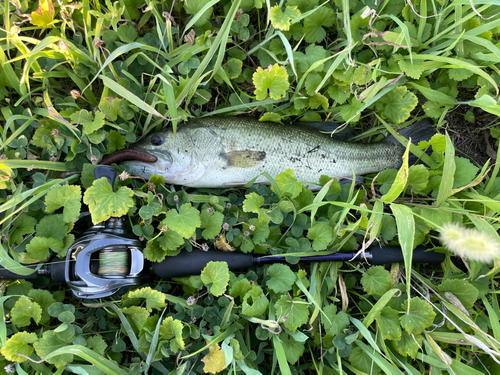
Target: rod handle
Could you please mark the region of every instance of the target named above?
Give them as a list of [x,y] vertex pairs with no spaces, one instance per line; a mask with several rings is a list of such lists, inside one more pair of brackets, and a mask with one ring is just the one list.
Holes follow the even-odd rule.
[[[39,277],[38,271],[31,274],[26,276],[17,274],[1,266],[0,267],[0,279],[35,279]],[[24,266],[34,269],[39,265],[37,264],[32,264]]]
[[153,263],[152,269],[157,276],[163,278],[171,278],[188,276],[193,275],[199,275],[206,265],[211,261],[223,261],[227,263],[230,270],[238,270],[251,268],[253,264],[253,256],[250,254],[231,252],[214,251],[212,250],[206,251],[194,249],[190,252],[183,250],[177,255],[172,257],[168,257],[160,263]]
[[[387,246],[380,248],[373,245],[370,249],[372,253],[371,265],[379,265],[404,262],[403,255],[401,247],[393,247]],[[432,251],[430,251],[430,247],[419,245],[413,250],[412,263],[441,263],[445,258],[445,254]]]

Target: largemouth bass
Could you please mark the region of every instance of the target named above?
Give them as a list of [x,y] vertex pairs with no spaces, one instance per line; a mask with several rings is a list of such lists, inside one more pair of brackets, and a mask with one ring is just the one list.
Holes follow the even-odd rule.
[[[351,181],[353,176],[377,172],[389,168],[400,168],[405,149],[395,138],[389,137],[383,142],[368,144],[335,140],[328,134],[321,133],[318,129],[330,125],[332,130],[336,128],[336,123],[321,123],[317,124],[299,123],[288,125],[262,122],[248,117],[215,117],[192,120],[179,126],[175,136],[171,130],[153,134],[132,148],[157,156],[158,160],[153,163],[138,161],[126,161],[131,174],[147,179],[153,174],[164,176],[166,183],[195,187],[228,187],[244,185],[258,176],[256,183],[268,183],[267,179],[260,174],[267,172],[273,177],[288,169],[292,169],[297,179],[312,188],[318,187],[319,177],[323,175],[336,178],[343,182]],[[435,132],[430,123],[416,123],[404,129],[400,134],[410,133],[414,142],[427,138]]]

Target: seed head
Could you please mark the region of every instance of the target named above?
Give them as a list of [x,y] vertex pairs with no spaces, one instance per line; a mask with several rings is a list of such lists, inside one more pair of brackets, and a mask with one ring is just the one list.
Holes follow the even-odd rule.
[[58,129],[54,129],[51,131],[51,135],[54,136],[59,135],[59,133]]
[[229,231],[229,224],[228,223],[224,223],[222,227],[223,229],[227,231],[228,229]]
[[94,42],[94,46],[95,48],[99,48],[104,44],[103,40],[102,40],[98,38],[97,39],[96,38]]
[[463,227],[456,223],[447,223],[442,226],[442,229],[440,235],[440,240],[445,246],[447,248],[455,254],[470,260],[485,263],[489,263],[500,256],[500,242],[486,234],[475,229],[467,228]]
[[99,159],[96,155],[92,155],[90,159],[90,160],[93,165],[97,165],[97,164],[99,160]]
[[58,160],[58,158],[54,155],[53,155],[49,157],[49,161],[53,162],[57,162]]
[[250,231],[254,231],[256,229],[254,225],[250,225],[249,228]]
[[168,231],[168,227],[167,225],[163,225],[160,230],[162,232],[166,232]]
[[81,97],[81,93],[77,90],[71,90],[70,95],[71,93],[72,98],[76,100],[77,98]]
[[123,171],[119,176],[120,180],[123,181],[129,178],[130,178],[129,172],[128,174],[126,171]]
[[11,36],[18,36],[18,34],[19,34],[21,30],[19,26],[15,25],[16,26],[12,26],[10,30],[11,34]]
[[206,211],[208,211],[206,212],[210,214],[213,213],[213,208],[209,207],[209,209],[208,207]]
[[179,202],[179,198],[178,195],[174,195],[173,199],[175,203],[178,203]]
[[195,304],[197,300],[194,296],[191,296],[187,298],[186,303],[190,306],[194,305]]
[[59,50],[63,53],[66,53],[70,48],[69,44],[65,41],[63,40],[59,40],[58,45]]
[[147,185],[148,191],[153,191],[151,192],[155,191],[156,187],[157,186],[153,183],[149,182]]
[[248,231],[244,231],[243,234],[246,238],[247,237],[250,235],[250,232]]
[[226,205],[226,209],[230,209],[232,205],[229,201]]

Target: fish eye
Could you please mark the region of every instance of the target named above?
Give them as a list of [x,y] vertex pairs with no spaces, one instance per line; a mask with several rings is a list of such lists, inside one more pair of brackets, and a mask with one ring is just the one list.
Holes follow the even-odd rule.
[[163,138],[161,136],[157,135],[153,135],[150,140],[151,144],[155,146],[159,146],[163,144],[164,142]]

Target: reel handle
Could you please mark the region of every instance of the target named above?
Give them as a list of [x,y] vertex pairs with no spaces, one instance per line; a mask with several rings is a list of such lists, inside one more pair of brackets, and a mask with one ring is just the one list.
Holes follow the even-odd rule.
[[97,179],[104,177],[106,178],[113,188],[114,186],[114,182],[116,178],[117,174],[117,172],[113,167],[105,165],[99,165],[101,166],[97,166],[94,170],[94,175],[96,180]]

